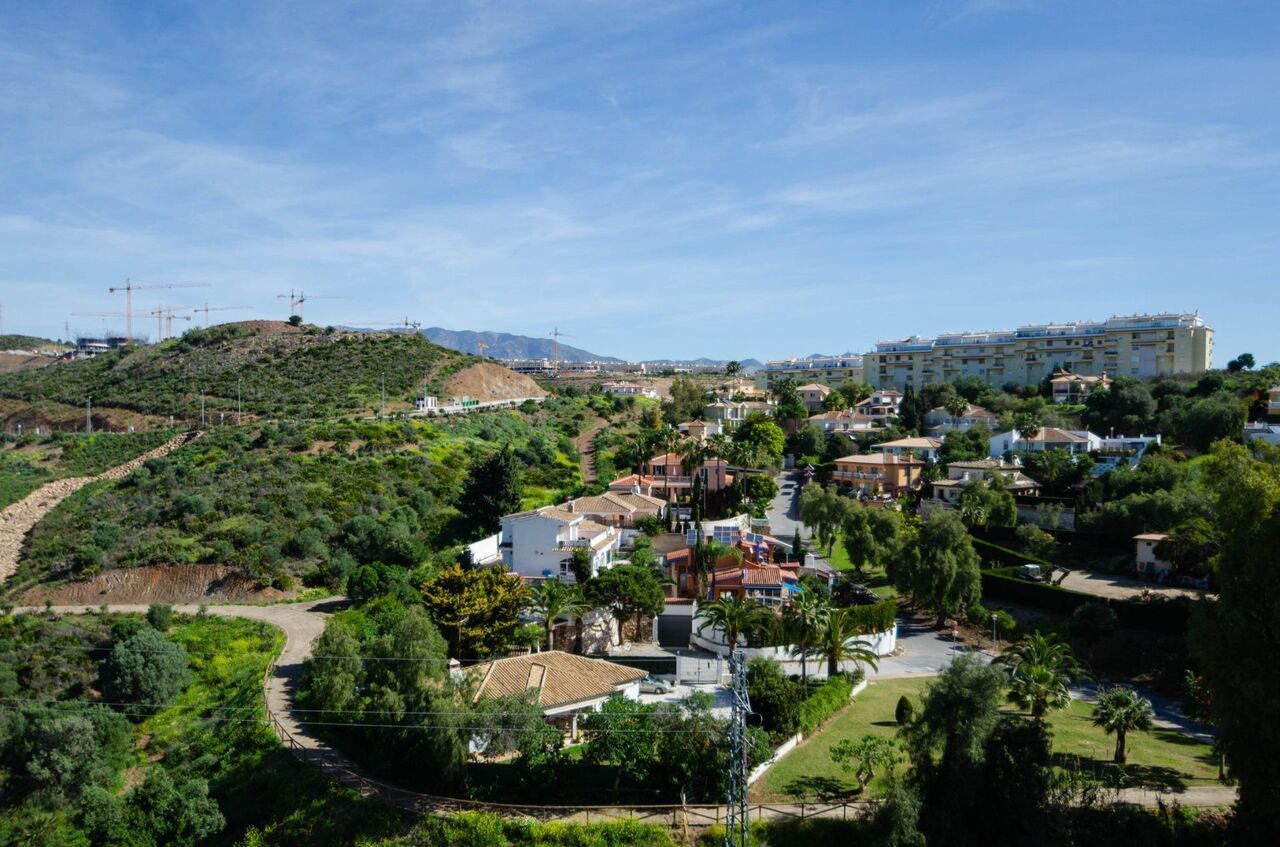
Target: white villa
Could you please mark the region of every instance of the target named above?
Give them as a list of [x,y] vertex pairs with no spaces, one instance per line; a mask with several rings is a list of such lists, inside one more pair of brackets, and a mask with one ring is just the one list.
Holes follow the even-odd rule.
[[507,570],[531,581],[555,578],[571,584],[577,580],[571,565],[575,549],[584,548],[591,552],[591,576],[610,566],[620,545],[621,533],[619,529],[589,519],[587,515],[571,511],[562,506],[551,506],[508,515],[502,518],[498,545],[502,563]]

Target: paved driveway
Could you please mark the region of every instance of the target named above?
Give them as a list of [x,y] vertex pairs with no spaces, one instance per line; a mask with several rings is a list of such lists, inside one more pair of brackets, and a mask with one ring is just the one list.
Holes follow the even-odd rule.
[[[898,655],[880,658],[878,670],[868,672],[868,680],[931,676],[936,675],[957,655],[964,652],[975,652],[961,644],[958,651],[953,644],[950,630],[940,631],[934,630],[931,624],[898,618]],[[984,661],[990,661],[990,657],[982,653],[975,653]]]
[[770,504],[767,513],[773,536],[789,544],[795,532],[799,529],[804,539],[808,540],[809,534],[804,528],[799,519],[798,508],[799,495],[803,482],[803,471],[793,471],[782,472],[775,479],[779,486],[779,493]]

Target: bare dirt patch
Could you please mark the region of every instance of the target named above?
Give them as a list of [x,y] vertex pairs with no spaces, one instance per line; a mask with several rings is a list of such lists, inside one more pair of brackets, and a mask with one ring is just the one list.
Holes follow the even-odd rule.
[[153,602],[182,603],[215,601],[266,602],[284,599],[291,594],[272,588],[264,588],[238,570],[226,566],[201,564],[194,565],[150,566],[107,571],[89,580],[50,587],[38,586],[26,590],[16,598],[19,604],[38,606],[48,600],[56,605],[149,603]]
[[465,395],[471,399],[483,401],[515,399],[544,396],[545,392],[531,378],[490,362],[481,362],[462,369],[444,382],[441,393],[445,397],[460,397]]
[[1074,570],[1060,583],[1063,588],[1100,597],[1114,599],[1138,599],[1144,595],[1174,598],[1183,596],[1193,599],[1198,599],[1204,596],[1206,592],[1187,587],[1164,585],[1136,580],[1117,575],[1079,570]]
[[[46,401],[32,403],[18,399],[0,398],[0,430],[15,431],[20,423],[25,433],[34,434],[38,426],[41,433],[83,431],[85,419],[85,407]],[[131,429],[138,431],[163,428],[169,426],[168,418],[144,414],[125,409],[96,406],[91,410],[95,431],[127,432]],[[174,423],[181,425],[187,422],[179,420]]]
[[57,358],[49,356],[31,355],[23,353],[16,353],[2,352],[0,356],[0,373],[9,373],[27,369],[45,367],[58,361]]

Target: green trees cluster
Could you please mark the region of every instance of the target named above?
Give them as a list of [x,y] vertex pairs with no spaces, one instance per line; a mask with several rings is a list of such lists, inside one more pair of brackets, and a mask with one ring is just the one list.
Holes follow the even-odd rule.
[[959,614],[967,604],[977,603],[981,595],[980,559],[959,516],[950,511],[938,511],[923,522],[904,544],[893,574],[895,585],[921,606],[936,615],[940,626],[946,618]]
[[101,674],[105,695],[109,702],[126,704],[134,714],[144,714],[156,711],[169,703],[185,688],[190,679],[187,655],[181,646],[166,639],[161,632],[149,628],[140,631],[123,641],[116,643],[104,663]]
[[[587,763],[617,765],[619,778],[614,791],[642,789],[657,792],[659,797],[670,799],[685,798],[692,802],[718,801],[726,794],[729,766],[728,720],[715,717],[711,712],[711,695],[697,693],[678,703],[640,704],[620,696],[610,698],[599,711],[588,716],[582,724],[588,744],[583,758]],[[749,758],[752,765],[768,755],[771,748],[762,730],[751,728],[748,741]]]
[[298,698],[300,707],[328,717],[316,721],[345,725],[325,727],[347,750],[356,751],[363,762],[409,785],[430,790],[452,789],[460,784],[469,732],[466,717],[469,707],[463,683],[448,674],[448,646],[440,631],[421,606],[406,606],[392,599],[384,599],[333,616],[315,645],[312,658],[305,663]]

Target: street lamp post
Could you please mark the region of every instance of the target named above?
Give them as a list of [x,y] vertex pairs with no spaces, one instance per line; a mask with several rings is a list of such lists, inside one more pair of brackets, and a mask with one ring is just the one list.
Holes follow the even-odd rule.
[[993,654],[998,648],[998,620],[997,616],[993,614],[992,616],[993,632]]

